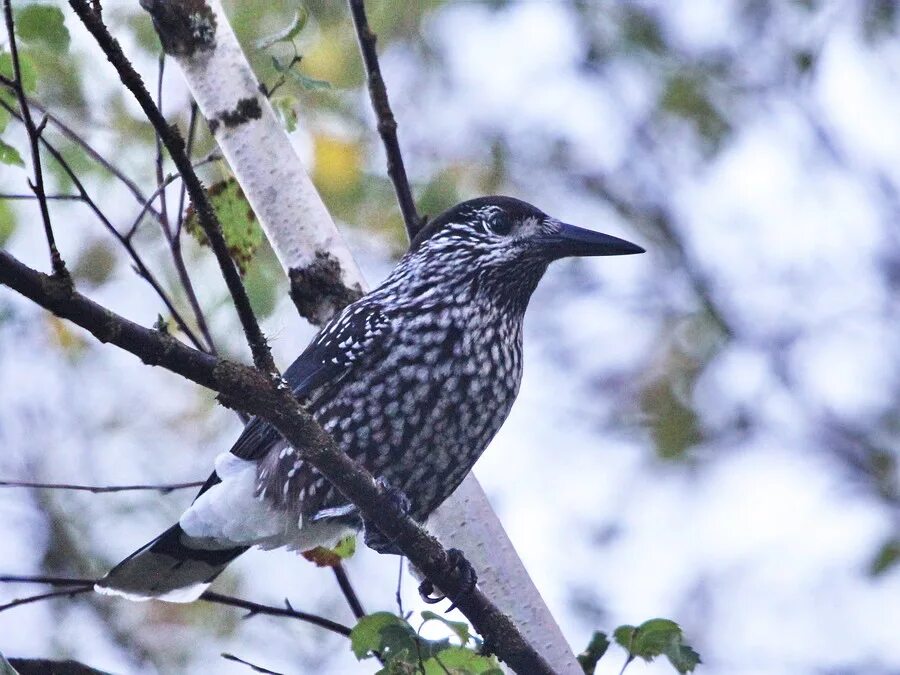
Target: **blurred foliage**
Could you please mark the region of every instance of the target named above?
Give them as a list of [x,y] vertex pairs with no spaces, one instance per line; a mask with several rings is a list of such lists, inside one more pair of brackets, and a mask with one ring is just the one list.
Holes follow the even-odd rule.
[[869,571],[870,575],[874,577],[882,575],[895,568],[900,562],[900,538],[891,537],[877,551],[870,564]]
[[606,634],[595,630],[586,648],[582,652],[577,655],[577,659],[585,674],[586,675],[594,675],[598,663],[605,654],[610,646],[610,642]]
[[27,43],[35,43],[57,54],[67,52],[70,42],[70,35],[65,25],[63,12],[59,7],[47,4],[29,4],[15,11],[15,27],[18,37]]
[[6,200],[0,200],[0,247],[4,246],[16,230],[16,220],[15,213]]
[[85,283],[89,286],[100,286],[109,279],[116,269],[118,259],[117,254],[105,240],[94,240],[86,245],[79,253],[75,263],[70,268],[71,273],[79,283]]

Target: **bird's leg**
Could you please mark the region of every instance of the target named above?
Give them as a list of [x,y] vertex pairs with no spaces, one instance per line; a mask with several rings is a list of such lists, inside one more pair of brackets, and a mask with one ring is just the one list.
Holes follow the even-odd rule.
[[[364,519],[364,542],[370,548],[381,554],[402,555],[402,551],[397,547],[394,541],[385,536],[371,523]],[[403,491],[390,485],[383,477],[376,478],[376,484],[380,492],[387,497],[395,508],[405,514],[409,513],[411,509],[411,502]]]
[[[446,612],[450,612],[455,608],[458,601],[473,591],[477,584],[477,573],[459,549],[453,548],[447,550],[449,571],[458,581],[458,590],[453,594],[452,601]],[[423,601],[429,604],[435,604],[445,599],[447,595],[432,596],[435,590],[434,585],[426,578],[419,586],[418,591]]]

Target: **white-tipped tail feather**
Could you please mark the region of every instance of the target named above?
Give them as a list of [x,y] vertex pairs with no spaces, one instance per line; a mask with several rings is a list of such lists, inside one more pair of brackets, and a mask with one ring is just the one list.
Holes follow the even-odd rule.
[[196,600],[229,563],[246,550],[246,546],[220,549],[199,548],[191,546],[191,540],[177,524],[121,562],[94,586],[98,593],[118,595],[134,600],[158,599],[173,602],[190,602]]
[[276,509],[256,494],[256,464],[224,452],[216,461],[216,472],[197,498],[175,525],[121,562],[94,586],[97,592],[122,596],[132,600],[158,599],[173,602],[190,602],[197,599],[230,562],[252,546],[270,549],[281,547],[304,551],[320,546],[330,547],[355,530],[346,523],[347,508],[330,509],[302,523],[298,514]]

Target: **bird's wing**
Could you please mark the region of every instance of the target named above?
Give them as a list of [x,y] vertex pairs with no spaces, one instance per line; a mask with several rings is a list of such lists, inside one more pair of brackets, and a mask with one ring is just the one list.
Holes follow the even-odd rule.
[[[386,342],[391,330],[390,320],[379,308],[366,304],[354,304],[347,308],[323,329],[304,351],[284,373],[284,378],[296,396],[302,399],[321,386],[336,382],[348,373],[356,362]],[[281,437],[273,427],[261,418],[253,417],[232,448],[231,453],[245,460],[259,460]]]

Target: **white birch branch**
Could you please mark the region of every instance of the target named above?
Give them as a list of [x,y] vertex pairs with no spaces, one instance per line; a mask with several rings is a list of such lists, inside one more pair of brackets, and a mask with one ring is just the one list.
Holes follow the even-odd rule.
[[[143,0],[142,4],[150,11],[167,51],[175,56],[201,112],[206,117],[221,149],[256,214],[263,229],[291,281],[292,295],[302,315],[321,325],[339,306],[367,288],[359,269],[257,81],[218,0],[209,0],[205,5],[194,0]],[[479,586],[487,596],[509,615],[559,674],[581,675],[582,671],[555,620],[538,592],[474,475],[470,474],[459,489],[432,515],[428,525],[443,544],[461,549],[479,574]]]

